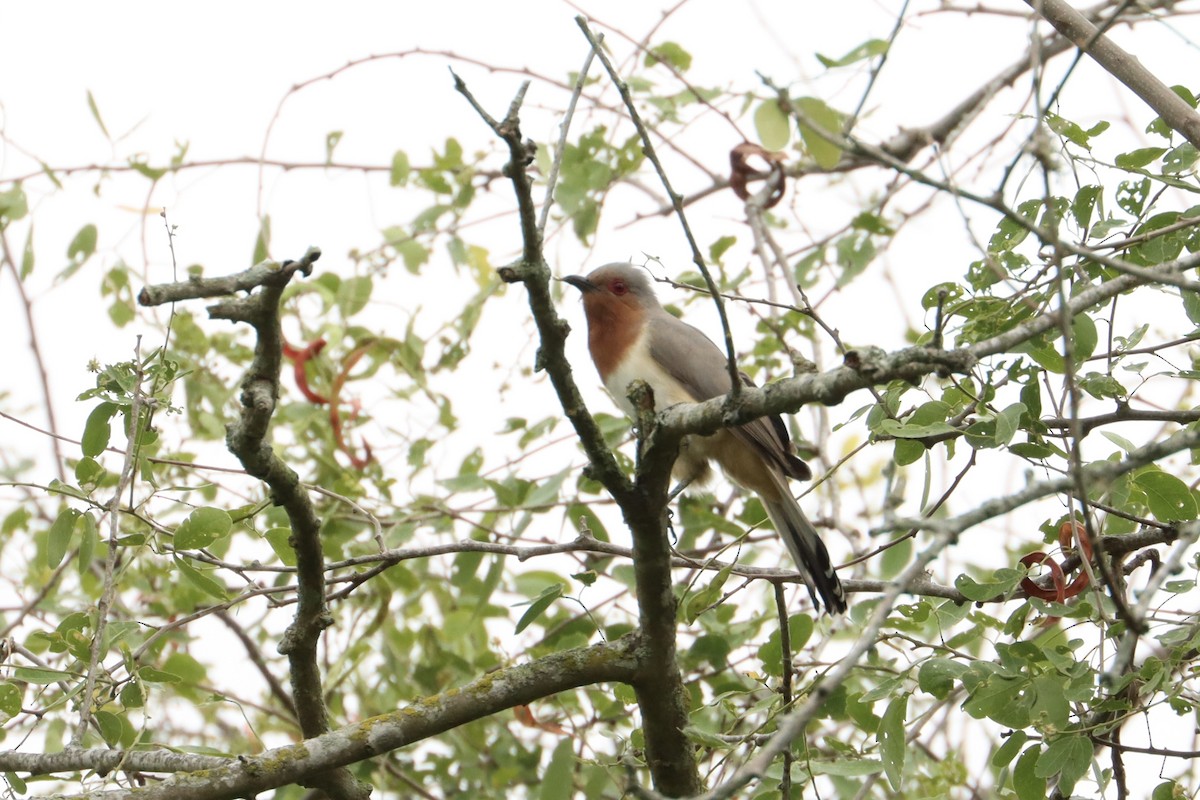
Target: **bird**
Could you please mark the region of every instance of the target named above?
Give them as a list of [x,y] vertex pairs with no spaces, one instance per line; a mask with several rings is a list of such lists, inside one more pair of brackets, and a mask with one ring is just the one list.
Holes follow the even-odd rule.
[[[570,275],[561,279],[580,291],[587,324],[589,352],[606,390],[629,417],[636,417],[627,393],[631,383],[640,379],[650,387],[659,410],[681,403],[697,403],[728,394],[733,389],[725,353],[704,333],[667,312],[659,302],[646,272],[630,263],[614,263],[597,268],[586,276]],[[788,430],[780,416],[771,415],[706,436],[690,435],[682,441],[672,474],[683,485],[703,483],[711,474],[713,461],[733,483],[758,495],[768,516],[795,561],[816,609],[823,603],[830,615],[847,610],[846,595],[823,542],[792,493],[787,479],[808,480],[813,476],[807,464],[794,454]],[[741,375],[744,386],[754,385],[746,375]]]

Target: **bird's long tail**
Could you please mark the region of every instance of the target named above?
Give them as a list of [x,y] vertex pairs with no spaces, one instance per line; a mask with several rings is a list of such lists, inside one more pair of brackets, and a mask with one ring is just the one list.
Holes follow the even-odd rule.
[[832,614],[840,614],[847,610],[845,592],[832,564],[829,554],[819,535],[789,491],[785,481],[781,478],[780,500],[774,501],[762,500],[767,514],[795,561],[804,580],[815,606],[819,607],[818,594],[826,609]]

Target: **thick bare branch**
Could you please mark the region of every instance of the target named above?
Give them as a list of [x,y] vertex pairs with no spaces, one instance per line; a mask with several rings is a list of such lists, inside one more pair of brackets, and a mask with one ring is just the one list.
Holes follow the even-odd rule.
[[144,306],[155,306],[190,299],[221,297],[235,294],[241,291],[250,291],[261,286],[285,286],[295,272],[300,272],[306,276],[311,274],[312,266],[321,256],[320,248],[309,249],[299,261],[274,262],[270,261],[260,263],[242,272],[230,275],[211,278],[198,277],[179,282],[145,286],[138,295],[138,302]]

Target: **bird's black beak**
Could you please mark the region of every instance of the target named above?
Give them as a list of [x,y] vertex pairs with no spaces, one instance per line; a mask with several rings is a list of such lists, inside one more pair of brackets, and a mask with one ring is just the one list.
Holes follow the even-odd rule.
[[583,276],[575,275],[563,277],[562,281],[571,285],[583,293],[598,291],[599,287]]

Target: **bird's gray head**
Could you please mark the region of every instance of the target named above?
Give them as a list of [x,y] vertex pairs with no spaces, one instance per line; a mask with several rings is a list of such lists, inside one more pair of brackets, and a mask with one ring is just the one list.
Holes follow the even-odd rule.
[[585,305],[616,303],[638,306],[643,309],[659,308],[659,304],[648,274],[645,270],[628,263],[613,263],[598,268],[590,273],[586,277],[574,275],[563,278],[564,281],[574,286],[582,292]]

